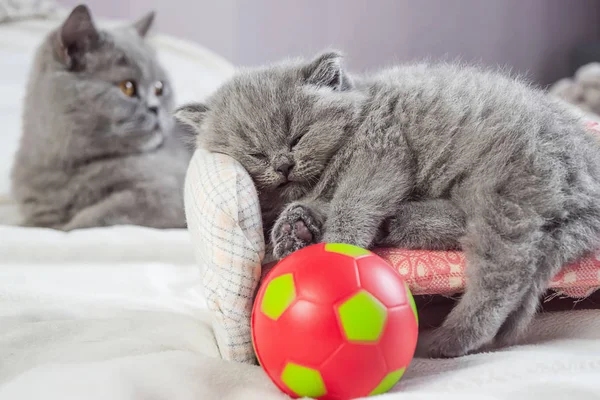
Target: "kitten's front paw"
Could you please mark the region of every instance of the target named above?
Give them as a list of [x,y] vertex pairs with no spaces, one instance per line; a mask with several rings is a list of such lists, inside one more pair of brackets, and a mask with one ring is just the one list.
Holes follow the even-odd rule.
[[271,233],[271,238],[273,245],[273,254],[278,259],[282,259],[293,252],[309,245],[317,242],[321,236],[320,227],[310,210],[306,207],[298,204],[293,204],[284,210],[276,222]]
[[431,358],[451,358],[463,356],[469,354],[473,349],[472,343],[467,336],[458,335],[453,330],[445,328],[442,326],[429,333],[429,335],[423,340],[420,339],[418,345],[418,354],[421,356],[425,356]]

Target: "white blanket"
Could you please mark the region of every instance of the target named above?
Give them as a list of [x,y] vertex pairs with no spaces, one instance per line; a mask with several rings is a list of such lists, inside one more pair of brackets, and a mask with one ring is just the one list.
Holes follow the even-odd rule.
[[199,283],[200,273],[194,261],[187,232],[182,230],[162,231],[137,227],[117,227],[62,233],[49,230],[0,226],[0,399],[14,400],[21,399],[169,399],[264,398],[268,394],[278,397],[277,391],[257,368],[227,364],[216,358],[218,353]]
[[[114,227],[63,233],[48,230],[0,226],[0,400],[59,399],[163,400],[194,399],[284,399],[259,367],[220,361],[199,281],[201,271],[194,261],[187,231],[163,231],[134,227]],[[526,345],[491,354],[480,354],[453,360],[415,360],[395,391],[383,398],[398,399],[529,399],[600,398],[600,311],[578,311],[542,315],[536,322]]]

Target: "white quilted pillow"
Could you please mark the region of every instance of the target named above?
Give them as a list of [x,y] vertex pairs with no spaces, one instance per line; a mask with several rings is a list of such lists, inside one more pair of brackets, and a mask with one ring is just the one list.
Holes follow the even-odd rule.
[[261,264],[264,260],[265,246],[260,209],[257,192],[249,175],[237,161],[226,155],[211,153],[199,148],[195,153],[189,166],[185,186],[185,206],[188,225],[197,261],[202,267],[202,281],[209,308],[213,311],[213,326],[222,357],[228,360],[251,363],[255,362],[251,336],[250,323],[253,300],[261,273]]

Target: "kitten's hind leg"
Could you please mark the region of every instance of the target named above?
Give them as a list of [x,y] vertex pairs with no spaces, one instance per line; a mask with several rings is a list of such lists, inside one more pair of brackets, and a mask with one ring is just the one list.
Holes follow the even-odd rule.
[[526,294],[521,300],[516,309],[511,312],[500,328],[493,342],[494,347],[503,347],[515,344],[526,332],[539,308],[541,296],[544,291],[539,289],[536,284],[532,284],[530,288],[527,290]]
[[543,219],[533,211],[498,196],[489,199],[481,204],[471,204],[465,240],[463,244],[467,261],[467,286],[464,294],[459,302],[447,317],[443,325],[433,333],[428,350],[429,355],[435,357],[451,357],[460,356],[478,349],[492,341],[511,313],[531,295],[531,284],[541,260],[540,244],[545,233],[542,231]]
[[327,204],[319,201],[306,201],[302,202],[295,202],[286,207],[277,219],[271,232],[271,241],[273,248],[273,254],[278,259],[283,258],[295,251],[312,244],[319,242],[322,236],[322,229],[327,213]]
[[452,250],[460,248],[460,238],[465,234],[465,214],[449,200],[441,199],[408,201],[401,204],[396,215],[384,222],[379,235],[374,244],[377,247],[398,247],[407,249]]
[[579,259],[591,250],[600,247],[600,211],[594,207],[578,212],[587,218],[574,218],[568,221],[544,237],[542,248],[542,258],[533,278],[527,295],[516,310],[511,313],[500,329],[495,339],[495,345],[499,347],[515,344],[526,331],[540,304],[540,300],[550,281],[564,266]]

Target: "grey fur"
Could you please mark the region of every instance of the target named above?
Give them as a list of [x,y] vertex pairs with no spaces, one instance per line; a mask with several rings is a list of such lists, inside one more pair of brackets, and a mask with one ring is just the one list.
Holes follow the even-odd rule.
[[[190,153],[172,133],[173,123],[172,116],[173,96],[168,77],[143,37],[150,27],[154,14],[150,13],[132,26],[109,31],[97,30],[86,6],[77,6],[59,29],[49,34],[38,50],[30,75],[24,107],[22,138],[12,171],[13,192],[20,205],[27,226],[42,226],[65,230],[120,224],[132,224],[163,228],[185,227],[182,193],[184,177]],[[117,85],[123,80],[135,80],[138,85],[138,96],[127,97]],[[156,95],[153,86],[158,81],[165,83],[162,96]]]
[[[402,66],[350,81],[356,86],[343,87],[335,77],[344,76],[337,53],[328,53],[311,62],[290,62],[240,73],[208,100],[208,110],[193,119],[200,146],[235,157],[246,167],[257,185],[267,228],[270,232],[277,258],[315,241],[340,242],[366,247],[385,245],[432,248],[453,248],[460,244],[468,257],[468,282],[465,294],[429,343],[429,355],[442,357],[461,356],[493,342],[511,343],[526,329],[536,310],[538,300],[550,279],[563,266],[600,246],[600,150],[596,139],[586,132],[581,121],[564,106],[521,81],[493,71],[452,64],[419,64]],[[314,71],[334,79],[311,80]],[[285,164],[289,174],[277,171]],[[326,73],[323,68],[341,69]]]

